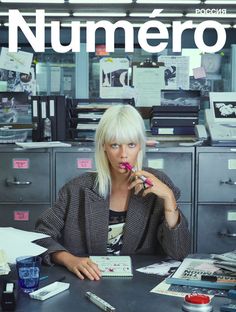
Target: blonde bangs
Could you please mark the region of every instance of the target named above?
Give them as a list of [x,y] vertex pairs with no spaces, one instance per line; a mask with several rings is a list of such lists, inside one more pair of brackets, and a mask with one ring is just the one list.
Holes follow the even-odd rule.
[[141,144],[143,139],[142,137],[142,133],[140,132],[140,128],[138,124],[131,125],[130,121],[126,119],[117,118],[119,119],[115,120],[108,125],[107,129],[106,134],[104,137],[104,143],[112,143],[125,144],[132,143]]

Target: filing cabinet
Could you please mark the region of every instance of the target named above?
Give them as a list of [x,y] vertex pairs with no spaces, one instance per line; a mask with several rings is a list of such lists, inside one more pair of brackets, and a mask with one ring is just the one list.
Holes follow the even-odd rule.
[[0,196],[1,200],[0,207],[0,226],[10,226],[26,230],[33,230],[34,228],[35,222],[42,211],[50,206],[52,201],[51,168],[51,152],[45,149],[39,150],[25,150],[17,148],[13,146],[2,146],[0,156]]
[[151,147],[147,148],[146,155],[144,163],[145,166],[150,167],[161,170],[168,175],[173,182],[181,191],[181,195],[178,201],[180,209],[182,210],[188,221],[189,227],[191,233],[192,239],[192,252],[194,247],[193,238],[193,226],[194,218],[193,220],[194,202],[194,184],[195,176],[194,172],[195,164],[195,152],[194,147],[182,147],[176,146],[172,143],[166,143],[156,147]]
[[236,148],[224,147],[198,147],[196,150],[196,164],[197,172],[196,195],[196,244],[197,246],[196,251],[202,253],[221,253],[235,249],[236,241]]

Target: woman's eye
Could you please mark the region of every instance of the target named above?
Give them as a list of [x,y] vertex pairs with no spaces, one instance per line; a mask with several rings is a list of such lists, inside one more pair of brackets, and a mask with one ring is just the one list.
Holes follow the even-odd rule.
[[130,143],[128,144],[130,148],[132,148],[136,147],[136,144],[134,143]]
[[111,147],[115,149],[119,147],[120,146],[116,143],[112,143],[114,144],[111,144]]

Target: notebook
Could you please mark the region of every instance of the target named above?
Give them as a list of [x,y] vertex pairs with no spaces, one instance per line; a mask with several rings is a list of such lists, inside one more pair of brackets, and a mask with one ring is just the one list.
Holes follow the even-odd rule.
[[132,269],[132,265],[130,256],[90,256],[90,259],[97,264],[101,272],[103,277],[131,277],[133,276]]

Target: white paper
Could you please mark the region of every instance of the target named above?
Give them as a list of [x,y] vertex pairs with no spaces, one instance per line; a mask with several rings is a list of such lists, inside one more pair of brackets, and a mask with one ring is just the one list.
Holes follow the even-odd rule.
[[7,48],[3,47],[2,47],[1,51],[0,60],[0,68],[3,69],[29,74],[31,65],[33,57],[33,53],[26,52],[22,51],[14,52],[9,52]]
[[47,142],[15,142],[15,144],[25,149],[37,149],[44,148],[61,147],[71,147],[71,145],[70,143],[66,143],[58,141],[51,141]]
[[169,260],[171,261],[162,261],[159,263],[155,263],[151,265],[144,267],[136,269],[137,271],[148,274],[156,274],[162,276],[163,276],[167,275],[170,269],[171,268],[175,267],[177,268],[182,263],[179,261]]
[[61,76],[61,68],[57,66],[58,67],[51,67],[51,92],[60,92]]
[[100,98],[125,98],[126,94],[126,89],[129,84],[129,60],[126,58],[115,58],[108,57],[100,59]]
[[0,227],[0,249],[4,250],[6,254],[9,263],[15,263],[17,257],[24,256],[36,256],[41,254],[47,250],[47,249],[36,244],[31,242],[43,238],[50,236],[40,233],[25,231],[9,227]]
[[133,84],[137,92],[137,101],[136,106],[148,107],[160,105],[160,90],[165,87],[164,80],[164,66],[150,68],[148,67],[141,67],[133,66]]
[[39,92],[47,92],[47,83],[48,85],[47,76],[47,72],[48,70],[46,66],[42,65],[40,63],[36,65],[36,72],[37,90]]
[[177,89],[182,88],[180,89],[188,90],[189,88],[189,57],[187,56],[160,56],[158,60],[160,62],[164,62],[165,66],[165,89]]

